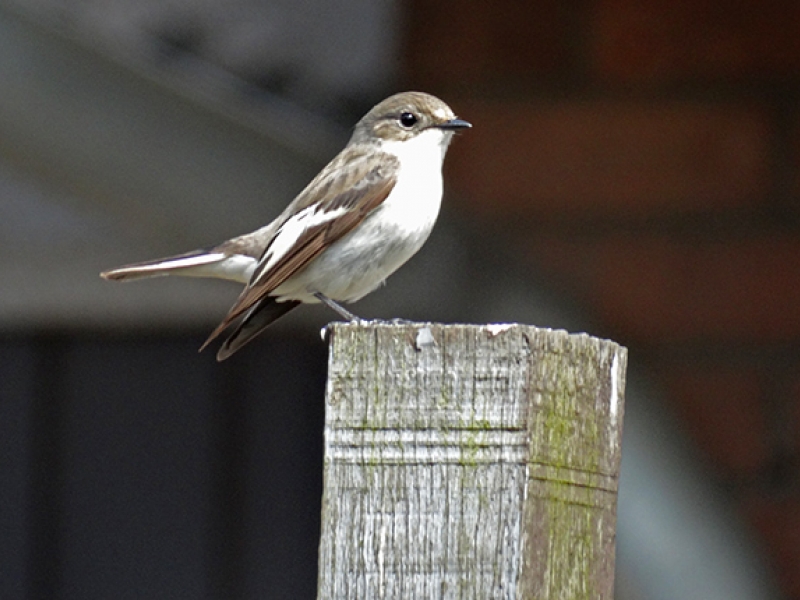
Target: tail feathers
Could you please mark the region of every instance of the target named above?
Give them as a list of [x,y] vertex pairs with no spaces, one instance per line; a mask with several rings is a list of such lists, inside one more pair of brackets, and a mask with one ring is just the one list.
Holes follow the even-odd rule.
[[[223,361],[229,357],[257,336],[276,320],[300,304],[298,301],[277,302],[274,298],[266,297],[250,309],[236,326],[232,333],[221,346],[217,354],[217,361]],[[200,349],[201,350],[216,336],[212,336]]]
[[226,279],[247,283],[257,261],[253,257],[236,254],[231,255],[223,252],[212,250],[198,250],[187,253],[160,259],[136,263],[105,271],[100,274],[105,280],[126,281],[172,275],[191,277],[202,277]]

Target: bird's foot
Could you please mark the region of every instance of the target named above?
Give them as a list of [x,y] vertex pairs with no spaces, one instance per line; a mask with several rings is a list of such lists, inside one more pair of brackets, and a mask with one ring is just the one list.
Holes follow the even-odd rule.
[[348,321],[355,322],[364,321],[362,319],[339,304],[326,296],[319,292],[314,293],[314,295],[319,301],[327,306]]

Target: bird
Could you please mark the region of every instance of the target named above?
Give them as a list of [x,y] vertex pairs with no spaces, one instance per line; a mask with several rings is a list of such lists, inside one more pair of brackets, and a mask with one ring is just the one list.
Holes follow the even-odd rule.
[[210,333],[200,352],[231,326],[233,330],[217,351],[217,361],[225,360],[265,330],[271,323],[301,304],[324,303],[348,321],[359,319],[340,304],[355,302],[376,289],[419,250],[430,235],[439,213],[443,191],[442,164],[453,134],[472,125],[456,116],[450,107],[439,98],[423,92],[410,91],[395,94],[378,103],[357,122],[347,144],[270,224],[212,247],[111,269],[99,274],[108,281],[127,281],[167,275],[224,279],[244,284],[244,289],[219,325]]

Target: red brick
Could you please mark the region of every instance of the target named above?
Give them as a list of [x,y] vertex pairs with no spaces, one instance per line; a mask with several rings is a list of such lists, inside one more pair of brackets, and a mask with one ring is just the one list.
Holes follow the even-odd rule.
[[800,74],[800,3],[786,0],[740,0],[736,2],[721,2],[717,0],[674,0],[667,2],[632,0],[599,0],[590,19],[590,64],[598,77],[637,83],[667,83],[702,78],[720,79],[739,78],[791,78]]
[[764,236],[741,240],[686,242],[664,236],[640,236],[629,238],[618,236],[604,238],[598,241],[570,242],[541,236],[529,241],[526,252],[544,268],[551,270],[564,280],[573,282],[574,288],[602,321],[617,334],[638,341],[679,342],[698,339],[724,341],[783,342],[800,338],[800,237],[785,235]]
[[760,534],[765,543],[774,571],[778,577],[780,586],[786,598],[800,598],[800,496],[795,494],[781,499],[773,499],[766,497],[752,498],[745,502],[743,508],[750,522]]
[[619,213],[630,215],[722,209],[755,205],[763,200],[768,184],[769,128],[766,116],[756,107],[681,102],[645,103],[618,101],[545,103],[494,101],[453,101],[456,113],[475,124],[473,129],[463,135],[448,157],[448,184],[461,192],[466,208],[488,217],[528,216],[532,217]]
[[406,60],[403,79],[407,85],[424,89],[469,85],[501,79],[526,80],[542,77],[551,77],[565,69],[569,60],[568,21],[564,3],[557,0],[542,0],[535,2],[520,2],[513,0],[486,2],[479,0],[413,0],[404,4]]
[[797,456],[800,456],[800,364],[794,364],[794,381],[790,382],[789,396],[788,399],[789,407],[790,431],[794,432],[793,443],[793,449]]
[[792,133],[790,149],[791,157],[790,167],[793,178],[793,187],[792,191],[795,198],[800,198],[800,109],[793,114],[794,121],[794,125]]
[[753,369],[687,367],[661,372],[661,381],[666,384],[669,404],[675,408],[690,434],[713,464],[722,471],[724,476],[743,476],[754,475],[769,459],[768,436],[763,412],[761,383],[757,372]]

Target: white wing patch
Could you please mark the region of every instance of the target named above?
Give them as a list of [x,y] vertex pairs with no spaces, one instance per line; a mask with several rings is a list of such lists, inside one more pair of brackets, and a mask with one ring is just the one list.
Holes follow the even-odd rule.
[[310,229],[334,220],[346,213],[348,209],[343,207],[332,210],[319,210],[319,205],[312,205],[295,214],[282,224],[265,254],[260,262],[258,280],[271,270],[279,261],[290,253],[303,234]]

